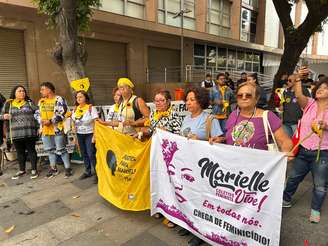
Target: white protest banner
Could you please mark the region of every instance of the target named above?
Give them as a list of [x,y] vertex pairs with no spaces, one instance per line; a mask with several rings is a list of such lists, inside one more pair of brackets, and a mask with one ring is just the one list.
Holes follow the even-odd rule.
[[222,144],[212,145],[205,141],[191,140],[158,129],[152,139],[151,156],[151,214],[160,213],[173,222],[187,229],[200,238],[214,245],[238,246],[279,245],[282,207],[282,195],[286,170],[287,158],[281,153],[231,146]]

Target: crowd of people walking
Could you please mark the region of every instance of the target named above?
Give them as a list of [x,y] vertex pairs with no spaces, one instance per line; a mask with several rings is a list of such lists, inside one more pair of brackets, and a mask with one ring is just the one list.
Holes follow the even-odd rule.
[[[5,124],[7,142],[14,145],[18,155],[19,170],[12,178],[17,179],[26,174],[26,161],[28,156],[31,163],[31,179],[38,178],[37,161],[37,154],[35,150],[36,141],[40,135],[44,146],[48,154],[50,165],[47,177],[53,177],[58,175],[57,159],[59,155],[64,163],[64,173],[67,178],[73,174],[66,146],[65,133],[71,129],[77,135],[77,142],[86,167],[80,179],[88,178],[95,174],[96,158],[94,127],[95,121],[141,140],[151,137],[157,128],[192,139],[207,141],[211,144],[219,143],[263,150],[278,150],[284,152],[293,163],[283,195],[283,207],[291,207],[293,195],[309,171],[313,174],[313,193],[309,220],[314,223],[319,223],[322,204],[326,196],[328,184],[328,77],[323,76],[310,88],[306,88],[303,83],[308,73],[307,68],[302,68],[297,73],[284,76],[279,84],[274,97],[275,111],[268,110],[268,99],[264,90],[260,85],[256,74],[241,73],[241,79],[234,83],[227,73],[218,73],[215,82],[209,73],[199,87],[186,89],[185,102],[189,114],[183,118],[172,106],[172,98],[170,92],[164,89],[157,90],[154,94],[154,109],[150,110],[143,99],[134,94],[134,84],[129,78],[120,78],[113,92],[114,105],[111,106],[108,116],[104,119],[99,118],[96,107],[92,105],[88,94],[84,91],[77,91],[75,95],[75,106],[71,113],[64,97],[56,94],[55,86],[49,82],[42,83],[40,87],[41,98],[36,106],[28,96],[26,89],[20,85],[14,87],[8,100],[3,102],[0,118],[0,122]],[[200,245],[203,241],[193,236],[188,245]],[[73,123],[67,128],[66,121],[70,117]],[[300,139],[296,142],[292,140],[297,132]],[[174,227],[174,223],[168,222],[168,227]],[[188,234],[182,230],[181,235]],[[154,217],[160,218],[160,214]]]

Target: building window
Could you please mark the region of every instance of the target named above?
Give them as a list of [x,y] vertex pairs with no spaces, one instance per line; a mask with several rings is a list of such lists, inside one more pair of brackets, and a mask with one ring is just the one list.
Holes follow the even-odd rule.
[[242,4],[248,7],[258,8],[258,0],[242,0]]
[[144,1],[146,0],[102,0],[102,6],[98,9],[105,11],[128,16],[141,19],[144,19],[145,8],[145,4]]
[[194,47],[194,65],[199,68],[205,68],[205,46],[203,45],[195,44]]
[[174,18],[173,17],[182,10],[187,10],[185,9],[192,10],[188,13],[185,13],[183,19],[183,27],[187,29],[195,30],[195,7],[194,0],[158,0],[158,22],[164,24],[170,25],[178,27],[181,27],[181,16]]
[[256,28],[257,12],[244,8],[242,8],[241,15],[241,29],[240,40],[248,42],[255,42],[256,32]]
[[230,37],[230,19],[231,5],[229,0],[208,0],[208,13],[207,17],[208,27],[208,32],[211,34],[218,35],[226,37]]
[[260,72],[260,66],[261,68],[260,59],[260,53],[249,51],[239,50],[231,48],[225,48],[219,47],[212,45],[208,45],[194,44],[194,64],[196,68],[209,69],[214,69],[214,71],[223,70],[248,71],[246,72]]

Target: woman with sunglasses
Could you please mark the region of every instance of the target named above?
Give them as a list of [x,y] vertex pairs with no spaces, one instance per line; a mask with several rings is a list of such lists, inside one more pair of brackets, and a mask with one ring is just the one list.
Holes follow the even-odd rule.
[[[164,130],[175,134],[179,134],[182,123],[182,119],[176,111],[172,108],[171,101],[171,96],[170,92],[166,90],[161,89],[155,92],[154,102],[155,106],[155,110],[152,110],[149,117],[145,122],[145,127],[141,128],[139,132],[133,136],[140,139],[146,137],[150,137],[154,132],[157,127]],[[166,224],[168,228],[174,228],[176,225],[166,219]],[[154,214],[154,218],[159,219],[163,217],[160,213]]]
[[[263,117],[264,110],[259,108],[256,106],[260,97],[260,90],[258,86],[253,83],[246,82],[238,86],[236,94],[237,96],[237,102],[238,108],[230,114],[227,123],[226,143],[228,144],[258,149],[267,150],[267,144],[266,135],[263,123]],[[268,120],[274,136],[281,151],[288,152],[292,149],[292,141],[283,130],[281,121],[273,112],[269,111],[268,114]]]
[[138,138],[150,137],[156,128],[159,128],[170,132],[179,135],[182,123],[182,119],[176,111],[172,108],[171,101],[172,98],[170,92],[166,90],[161,89],[155,92],[154,102],[155,106],[155,110],[152,110],[148,119],[144,122],[145,127],[140,129],[140,131],[134,136],[138,136]]

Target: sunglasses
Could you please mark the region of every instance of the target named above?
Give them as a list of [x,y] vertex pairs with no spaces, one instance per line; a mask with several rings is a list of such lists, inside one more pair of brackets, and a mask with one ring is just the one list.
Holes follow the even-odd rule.
[[242,94],[237,94],[237,99],[241,99],[245,97],[247,99],[252,99],[253,97],[253,95],[249,93],[240,93]]

